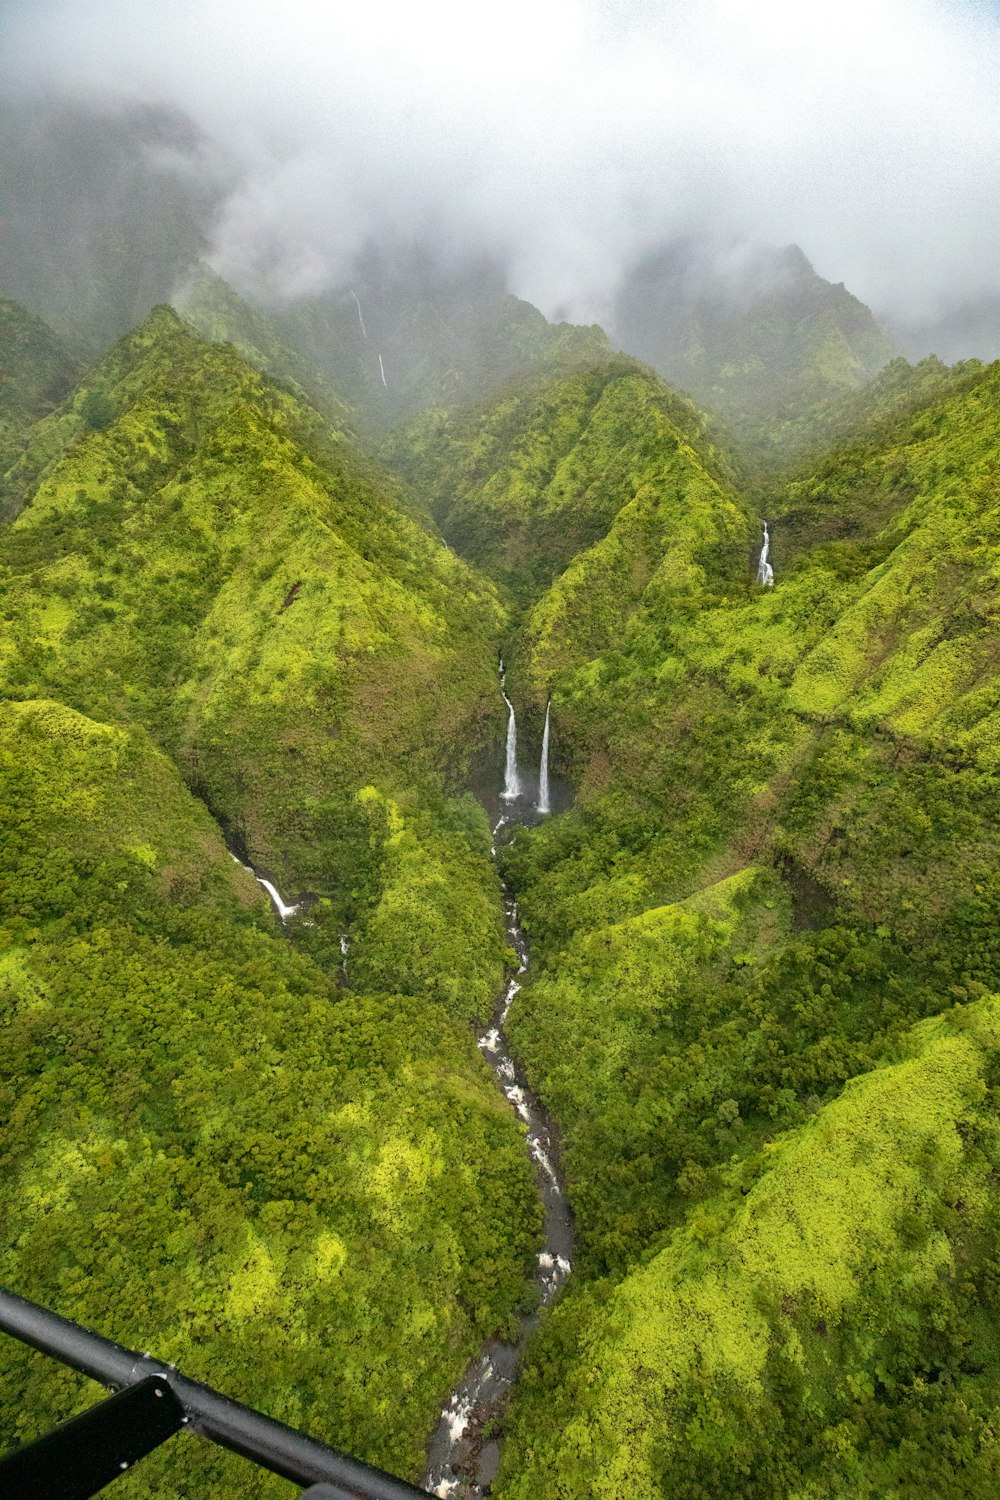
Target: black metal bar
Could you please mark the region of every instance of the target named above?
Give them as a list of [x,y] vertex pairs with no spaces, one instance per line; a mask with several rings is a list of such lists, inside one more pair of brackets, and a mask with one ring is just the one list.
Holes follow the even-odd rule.
[[0,1500],[88,1500],[181,1428],[185,1410],[164,1378],[154,1375],[111,1396],[0,1461]]
[[339,1500],[426,1500],[427,1492],[363,1463],[182,1375],[179,1371],[148,1355],[141,1355],[88,1330],[18,1295],[0,1288],[0,1329],[113,1389],[133,1385],[151,1375],[161,1375],[175,1393],[193,1430],[298,1484],[312,1484],[323,1481],[342,1491]]

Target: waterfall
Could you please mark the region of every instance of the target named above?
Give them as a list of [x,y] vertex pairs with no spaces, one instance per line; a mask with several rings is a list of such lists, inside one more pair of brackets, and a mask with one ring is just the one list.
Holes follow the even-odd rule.
[[769,548],[769,535],[767,523],[765,521],[763,543],[758,564],[757,577],[757,582],[764,586],[771,587],[774,583],[774,572],[768,560]]
[[269,896],[282,922],[286,923],[289,917],[300,911],[302,903],[288,904],[284,901],[277,889],[271,881],[259,875],[251,865],[245,863],[230,849],[230,857],[253,877]]
[[353,288],[349,288],[350,294],[356,305],[359,322],[364,339],[367,340],[367,334],[362,312],[361,304]]
[[549,757],[550,719],[551,699],[547,703],[544,726],[541,755],[538,809],[540,813],[546,814],[550,812],[549,775],[548,763]]
[[512,704],[503,691],[504,702],[507,706],[509,715],[506,742],[505,781],[502,796],[504,800],[514,800],[521,796],[520,782],[517,765],[517,734],[515,712]]
[[517,733],[515,712],[512,704],[505,691],[505,675],[503,659],[500,657],[500,678],[501,692],[508,711],[508,723],[506,743],[505,779],[501,798],[506,801],[516,800],[521,794],[520,780],[517,765]]
[[381,377],[384,388],[387,388],[387,382],[385,374],[382,356],[380,353],[378,359]]

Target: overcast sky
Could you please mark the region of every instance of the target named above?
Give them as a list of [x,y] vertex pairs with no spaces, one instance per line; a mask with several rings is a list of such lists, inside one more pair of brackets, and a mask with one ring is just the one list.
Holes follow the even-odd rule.
[[460,252],[483,246],[508,257],[516,290],[547,310],[597,315],[622,268],[651,245],[683,232],[800,243],[821,273],[848,286],[879,309],[932,316],[940,305],[1000,289],[1000,5],[961,0],[539,0],[508,0],[486,7],[469,0],[145,0],[0,0],[4,23],[0,75],[6,86],[166,101],[187,111],[245,165],[245,186],[229,203],[217,245],[218,268],[235,275],[279,251],[283,282],[304,289],[333,278],[368,236],[424,234]]

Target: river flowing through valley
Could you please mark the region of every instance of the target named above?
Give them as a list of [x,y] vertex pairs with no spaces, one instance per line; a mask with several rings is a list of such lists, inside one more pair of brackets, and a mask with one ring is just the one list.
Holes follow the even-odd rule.
[[[529,966],[529,945],[519,921],[515,895],[504,889],[504,910],[508,941],[518,957],[518,969],[499,996],[490,1024],[482,1031],[477,1041],[507,1100],[526,1128],[526,1143],[535,1167],[537,1188],[544,1210],[544,1243],[534,1270],[538,1306],[521,1315],[518,1336],[514,1341],[491,1340],[472,1363],[443,1411],[429,1445],[423,1485],[431,1494],[451,1500],[478,1500],[487,1493],[498,1466],[501,1440],[498,1432],[526,1342],[538,1323],[540,1309],[555,1300],[571,1270],[574,1241],[573,1221],[560,1173],[553,1129],[549,1118],[527,1088],[508,1047],[505,1030],[508,1014]],[[536,821],[539,811],[522,792],[516,766],[516,733],[513,708],[504,694],[510,715],[504,797],[505,810],[493,830],[493,852],[516,825]]]

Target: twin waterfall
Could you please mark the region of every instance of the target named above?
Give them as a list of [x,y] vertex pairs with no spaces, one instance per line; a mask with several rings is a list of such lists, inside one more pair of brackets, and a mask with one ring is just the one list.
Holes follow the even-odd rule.
[[[526,1146],[534,1165],[536,1187],[543,1210],[543,1241],[534,1269],[535,1305],[519,1313],[517,1331],[506,1338],[491,1338],[470,1365],[441,1412],[427,1449],[423,1488],[443,1500],[485,1500],[499,1465],[505,1409],[530,1337],[538,1325],[541,1310],[556,1301],[571,1271],[574,1251],[574,1225],[561,1174],[556,1133],[542,1104],[533,1096],[508,1045],[505,1028],[510,1009],[524,981],[530,961],[528,941],[520,922],[514,892],[504,887],[504,910],[508,944],[517,956],[517,968],[497,998],[491,1020],[480,1030],[478,1045],[508,1103],[524,1126]],[[550,715],[546,713],[538,801],[533,809],[518,774],[515,712],[505,692],[504,667],[500,661],[500,685],[508,711],[505,776],[501,795],[506,805],[493,829],[493,852],[521,826],[536,823],[535,814],[549,812],[548,756]]]
[[[517,730],[515,710],[505,691],[505,670],[502,657],[499,665],[501,692],[508,711],[504,781],[501,797],[504,802],[517,801],[523,794],[517,762]],[[551,705],[550,700],[546,709],[541,756],[537,810],[544,815],[550,814],[549,768],[550,711]]]

